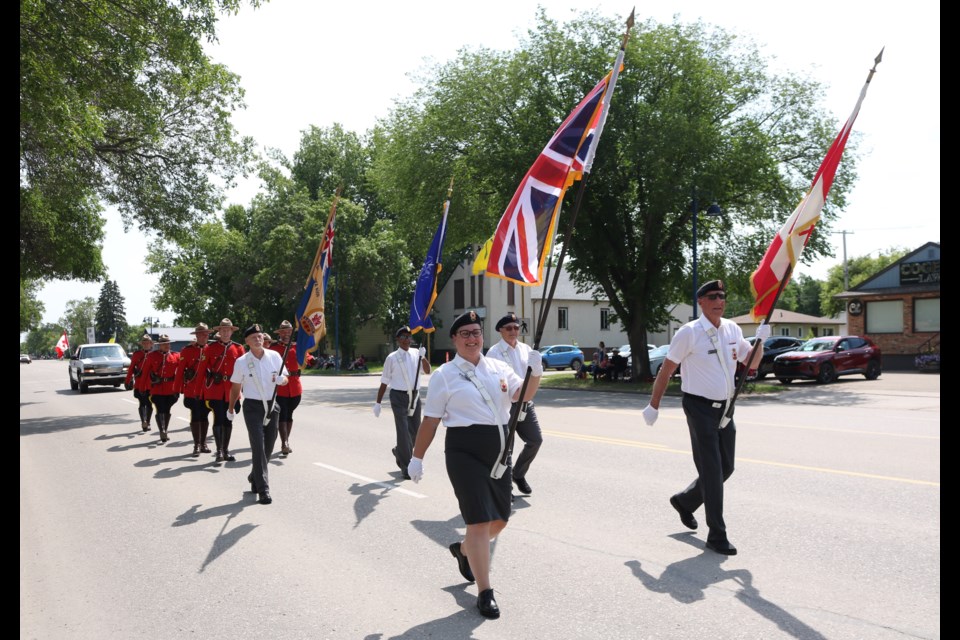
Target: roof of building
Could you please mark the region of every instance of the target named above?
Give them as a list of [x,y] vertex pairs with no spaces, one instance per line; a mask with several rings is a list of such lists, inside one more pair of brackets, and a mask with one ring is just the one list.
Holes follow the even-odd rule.
[[[819,317],[787,310],[775,309],[768,320],[769,324],[783,323],[796,324],[840,324],[839,320],[827,317]],[[747,314],[731,318],[732,321],[738,324],[758,324],[750,314]]]

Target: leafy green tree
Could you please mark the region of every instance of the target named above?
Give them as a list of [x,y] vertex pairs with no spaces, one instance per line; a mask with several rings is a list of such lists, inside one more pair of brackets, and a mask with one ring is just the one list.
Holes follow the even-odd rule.
[[38,326],[29,332],[26,337],[23,349],[25,352],[35,356],[54,356],[54,347],[62,334],[62,328],[58,325],[45,323]]
[[67,333],[71,351],[79,345],[87,342],[86,329],[93,326],[97,305],[96,301],[91,297],[86,297],[80,300],[71,300],[66,303],[64,314],[59,320],[59,324]]
[[238,137],[229,119],[233,110],[243,106],[239,78],[222,66],[210,62],[201,44],[214,38],[218,12],[236,12],[243,0],[42,0],[20,0],[20,278],[75,278],[92,281],[104,275],[100,247],[103,237],[102,203],[117,207],[126,225],[176,235],[191,222],[220,207],[222,189],[246,166],[253,142]]
[[28,280],[20,279],[20,331],[23,332],[39,324],[41,320],[44,309],[44,305],[37,297],[41,284],[38,280]]
[[[724,277],[747,296],[747,276],[755,269],[772,236],[805,192],[839,125],[821,109],[822,88],[801,77],[781,77],[769,72],[756,46],[718,28],[701,24],[646,22],[633,32],[569,251],[574,281],[585,291],[609,300],[639,358],[640,373],[646,372],[647,332],[663,327],[672,303],[690,298],[691,194],[697,189],[700,215],[713,199],[720,202],[726,216],[715,220],[700,219],[698,238],[711,277]],[[608,71],[623,29],[620,22],[587,12],[562,25],[541,14],[516,51],[464,50],[452,61],[426,71],[419,93],[399,105],[374,134],[375,157],[371,179],[402,224],[427,239],[432,230],[418,222],[428,202],[437,200],[446,184],[442,176],[455,173],[457,185],[448,241],[453,246],[486,240],[518,183],[557,126],[587,91]],[[848,149],[819,227],[828,227],[854,177],[854,149]],[[817,235],[805,251],[804,260],[812,260],[830,249]],[[563,206],[568,213],[574,200],[575,186]]]
[[[910,250],[899,247],[893,247],[888,249],[880,251],[876,257],[869,255],[851,258],[847,262],[847,267],[849,274],[849,287],[853,288],[909,253]],[[822,285],[820,297],[820,303],[825,315],[834,316],[843,311],[845,307],[845,302],[833,296],[847,290],[844,286],[844,266],[842,263],[829,268],[826,280]]]
[[120,294],[118,285],[115,281],[108,279],[101,289],[95,317],[95,328],[98,342],[107,342],[112,339],[122,341],[125,335],[127,326],[124,297]]

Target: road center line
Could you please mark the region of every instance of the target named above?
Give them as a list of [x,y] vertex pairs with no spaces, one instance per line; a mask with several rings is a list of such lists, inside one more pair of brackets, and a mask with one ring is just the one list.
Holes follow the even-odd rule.
[[383,482],[326,464],[315,461],[315,465],[365,482],[377,485],[389,490],[398,492],[416,498],[426,498],[426,495],[415,492],[402,488],[396,483]]

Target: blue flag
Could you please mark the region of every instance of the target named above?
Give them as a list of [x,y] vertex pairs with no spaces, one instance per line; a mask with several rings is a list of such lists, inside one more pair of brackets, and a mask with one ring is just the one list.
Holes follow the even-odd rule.
[[298,322],[298,330],[296,334],[296,351],[298,363],[302,368],[307,353],[315,350],[326,333],[324,310],[326,285],[332,260],[335,216],[340,192],[339,188],[332,204],[326,227],[305,285],[305,290],[295,314]]
[[445,236],[447,218],[452,192],[452,182],[443,209],[443,217],[432,241],[417,281],[416,287],[411,305],[409,324],[412,334],[422,330],[426,333],[436,331],[429,314],[437,297],[437,280],[442,267],[442,249]]

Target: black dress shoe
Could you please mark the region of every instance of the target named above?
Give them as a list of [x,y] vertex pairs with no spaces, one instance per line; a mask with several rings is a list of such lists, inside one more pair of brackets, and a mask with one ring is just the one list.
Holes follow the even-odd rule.
[[692,512],[685,509],[681,506],[676,496],[672,496],[670,499],[670,503],[679,514],[682,524],[688,528],[694,530],[698,528],[698,523]]
[[215,455],[215,464],[219,464],[223,462],[224,458],[222,451],[218,450]]
[[494,593],[492,588],[481,591],[478,597],[477,606],[481,614],[487,618],[495,619],[500,617],[500,610],[494,598]]
[[459,570],[464,579],[470,582],[474,582],[475,578],[469,565],[468,558],[461,552],[461,542],[457,542],[450,545],[449,549],[452,555],[457,559]]
[[226,461],[230,462],[234,462],[236,461],[236,457],[228,452],[229,451],[224,451],[223,454],[223,459]]
[[267,505],[272,503],[272,498],[269,491],[264,491],[259,493],[259,497],[258,501],[260,504]]
[[513,477],[513,482],[517,485],[518,490],[521,494],[528,495],[532,494],[532,489],[528,482],[524,478],[520,477]]
[[709,540],[705,543],[706,548],[723,555],[732,556],[737,554],[737,549],[732,544],[725,540],[716,542],[710,541]]

